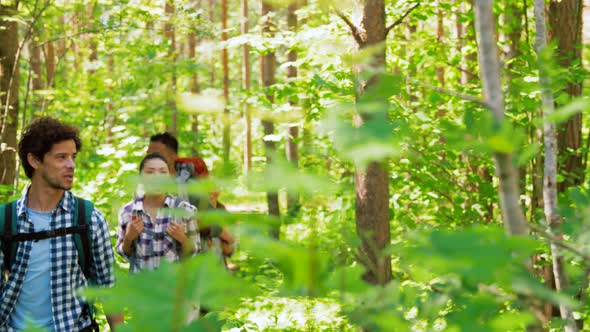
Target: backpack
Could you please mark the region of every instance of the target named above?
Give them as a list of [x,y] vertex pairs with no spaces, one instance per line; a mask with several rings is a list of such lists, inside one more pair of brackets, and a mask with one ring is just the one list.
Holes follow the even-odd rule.
[[[56,229],[29,233],[17,233],[17,210],[16,201],[9,202],[0,206],[0,238],[2,241],[1,249],[4,254],[4,272],[9,273],[13,262],[14,263],[19,242],[34,240],[40,240],[73,234],[73,236],[78,254],[79,264],[89,284],[93,283],[90,273],[90,267],[92,260],[92,254],[90,248],[92,237],[90,229],[92,215],[94,208],[92,202],[74,196],[74,220],[76,220],[76,226],[64,227]],[[94,306],[89,302],[84,302],[82,309],[82,315],[86,315],[90,317],[91,324],[89,327],[91,331],[99,331],[99,327],[94,316]]]
[[[203,159],[199,157],[188,157],[184,158],[177,158],[175,161],[175,168],[177,176],[177,181],[180,183],[186,183],[190,180],[193,180],[201,178],[206,178],[209,174],[207,167]],[[201,211],[205,211],[209,209],[209,201],[207,195],[191,195],[181,194],[180,196],[185,200],[196,207]]]
[[0,238],[2,241],[1,249],[4,254],[4,268],[8,273],[15,259],[18,243],[31,240],[40,240],[73,234],[74,239],[78,254],[80,266],[89,283],[93,282],[89,271],[92,258],[90,247],[91,237],[90,226],[92,213],[94,209],[92,202],[76,197],[75,197],[74,220],[77,220],[76,226],[64,227],[56,229],[29,233],[23,233],[17,234],[17,217],[16,200],[0,206]]

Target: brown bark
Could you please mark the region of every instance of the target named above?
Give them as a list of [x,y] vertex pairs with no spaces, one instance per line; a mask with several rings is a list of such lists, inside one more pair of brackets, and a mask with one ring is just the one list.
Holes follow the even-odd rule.
[[[269,87],[275,84],[275,64],[276,60],[274,52],[268,52],[260,57],[260,82],[262,86]],[[274,34],[273,29],[273,24],[268,16],[273,10],[273,6],[263,0],[261,1],[260,16],[264,19],[263,23],[262,32],[265,36],[271,36]],[[267,192],[268,209],[269,215],[280,216],[278,196],[278,192]],[[265,139],[264,142],[267,161],[268,165],[272,164],[276,149],[275,142],[270,140]],[[268,120],[263,120],[262,123],[265,136],[274,134],[274,125],[272,121]],[[279,229],[272,229],[271,234],[274,238],[279,238]],[[267,93],[267,97],[271,103],[274,101],[274,97],[271,93]]]
[[[556,43],[557,60],[561,67],[571,70],[573,66],[581,66],[582,0],[551,0],[549,6],[549,13],[548,17],[550,26],[549,34],[551,41]],[[582,145],[582,114],[578,113],[560,126],[558,130],[558,140],[560,161],[559,166],[559,173],[564,175],[564,180],[558,184],[558,191],[562,192],[573,186],[581,184],[584,180],[583,157],[580,149]],[[568,82],[564,91],[572,98],[580,96],[582,91],[582,78]]]
[[[245,133],[246,139],[244,149],[244,169],[246,173],[249,172],[252,166],[252,148],[251,115],[248,103],[244,100],[243,110],[245,121]],[[250,92],[250,60],[249,47],[248,43],[244,43],[242,50],[242,87],[246,92]],[[248,0],[241,0],[242,19],[241,26],[241,33],[244,35],[248,34]]]
[[55,81],[56,61],[56,57],[54,45],[54,42],[47,42],[46,45],[45,63],[46,65],[46,86],[50,88],[55,88]]
[[[228,56],[228,51],[226,47],[224,47],[221,54],[222,58],[223,80],[223,93],[226,106],[224,109],[224,118],[222,143],[223,147],[223,160],[225,165],[229,165],[231,144],[230,139],[230,116],[228,107],[229,101],[229,79]],[[222,42],[226,42],[228,38],[227,31],[227,0],[221,0],[221,10],[222,32]]]
[[[357,234],[361,240],[361,244],[358,257],[367,270],[362,278],[374,284],[384,285],[392,280],[391,257],[382,251],[390,244],[389,205],[389,178],[384,164],[378,161],[372,161],[364,168],[358,165],[355,174],[355,210]],[[358,49],[384,44],[386,38],[385,5],[383,0],[360,0],[355,2],[355,16],[359,19],[356,24],[349,24]],[[358,75],[357,98],[357,103],[367,89],[379,83],[377,75],[367,79],[363,78],[363,73],[379,71],[383,72],[385,68],[385,47],[374,53],[370,63],[355,66],[355,71]],[[387,121],[388,105],[387,97],[373,101],[379,103],[383,108],[382,112],[369,114],[361,112],[357,126],[375,116],[383,117],[383,121]]]
[[19,84],[16,57],[18,49],[18,29],[17,22],[4,19],[1,17],[11,17],[17,14],[17,10],[16,5],[0,5],[0,46],[0,88],[0,125],[2,135],[0,141],[3,145],[0,151],[0,184],[5,185],[13,186],[17,175],[16,168],[16,154],[18,119],[19,108],[18,97],[18,88]]

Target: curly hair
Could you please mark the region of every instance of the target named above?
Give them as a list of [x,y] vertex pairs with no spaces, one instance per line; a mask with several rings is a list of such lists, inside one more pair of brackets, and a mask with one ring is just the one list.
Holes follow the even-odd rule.
[[30,152],[41,161],[43,161],[45,154],[49,152],[55,144],[68,140],[74,140],[77,151],[81,150],[82,144],[79,135],[79,129],[73,126],[61,122],[51,117],[41,117],[32,122],[24,131],[22,138],[18,146],[18,152],[26,175],[29,179],[33,177],[34,169],[30,164],[27,157]]

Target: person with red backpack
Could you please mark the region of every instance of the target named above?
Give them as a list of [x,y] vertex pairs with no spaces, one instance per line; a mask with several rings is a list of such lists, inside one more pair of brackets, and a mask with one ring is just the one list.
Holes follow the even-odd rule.
[[[199,157],[181,158],[178,157],[178,140],[172,135],[166,132],[151,136],[148,148],[147,153],[157,152],[164,156],[170,165],[175,165],[170,170],[171,175],[175,177],[179,183],[185,183],[191,180],[205,178],[210,174],[203,159]],[[217,249],[221,252],[225,265],[231,268],[235,268],[235,265],[227,263],[226,257],[231,257],[234,251],[234,240],[232,235],[226,230],[218,225],[213,225],[199,228],[201,235],[201,241],[206,245],[205,248],[221,247]],[[197,208],[198,211],[205,211],[209,209],[221,209],[225,210],[225,206],[216,199],[219,197],[219,192],[213,192],[206,196],[185,195],[188,197],[182,197]]]
[[[47,330],[59,332],[84,331],[99,331],[93,315],[93,306],[78,296],[77,289],[91,285],[111,287],[115,283],[113,267],[114,259],[107,222],[103,216],[90,202],[74,196],[70,191],[73,185],[76,166],[76,157],[82,146],[78,129],[49,117],[36,119],[24,132],[18,147],[18,152],[26,175],[32,182],[17,201],[0,206],[0,267],[2,274],[0,281],[0,331],[21,331],[28,320]],[[122,316],[106,316],[112,329],[122,320]]]

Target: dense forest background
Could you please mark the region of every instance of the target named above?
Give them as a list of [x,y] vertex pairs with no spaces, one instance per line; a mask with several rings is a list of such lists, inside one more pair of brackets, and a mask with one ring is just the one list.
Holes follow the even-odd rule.
[[[91,290],[86,295],[99,297],[100,310],[126,310],[128,323],[120,330],[137,331],[590,331],[589,277],[590,273],[590,187],[587,179],[590,127],[585,114],[589,109],[587,79],[589,30],[584,25],[587,9],[581,0],[420,0],[279,0],[266,2],[242,0],[17,1],[1,0],[0,11],[0,202],[17,197],[28,183],[14,152],[22,129],[38,116],[50,115],[81,127],[84,147],[77,161],[75,194],[93,200],[109,220],[113,236],[119,207],[131,198],[139,162],[152,134],[168,130],[180,139],[180,156],[203,156],[213,176],[189,186],[193,193],[218,189],[232,214],[200,213],[199,224],[222,223],[239,237],[235,272],[227,272],[216,259],[206,255],[135,276],[128,276],[124,261],[117,259],[118,286],[111,290]],[[208,315],[186,326],[186,314],[196,302],[212,310]]]

